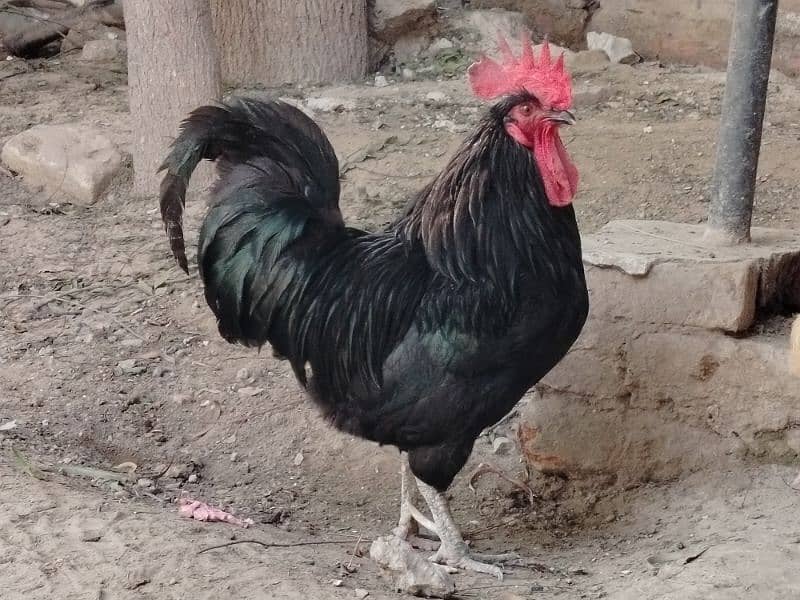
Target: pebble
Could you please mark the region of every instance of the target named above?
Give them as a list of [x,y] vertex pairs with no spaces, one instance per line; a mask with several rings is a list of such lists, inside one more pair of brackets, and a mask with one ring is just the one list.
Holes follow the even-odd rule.
[[499,455],[503,455],[507,454],[510,450],[512,448],[513,444],[509,438],[503,436],[495,437],[492,443],[493,452]]
[[403,79],[408,81],[413,80],[416,78],[416,72],[413,70],[409,68],[403,68],[402,71],[402,75]]
[[230,455],[230,462],[233,463],[237,462],[239,458],[239,456],[237,452],[232,452]]
[[303,463],[304,459],[304,456],[302,452],[298,452],[295,457],[293,461],[293,462],[295,466],[299,466]]
[[375,87],[380,88],[386,87],[390,84],[389,83],[386,77],[382,75],[376,75],[375,78],[374,83]]
[[331,584],[335,587],[342,587],[343,585],[343,580],[339,579],[335,579],[331,581]]
[[357,599],[362,600],[368,596],[369,596],[370,592],[367,590],[361,588],[357,588],[354,590],[355,596]]
[[137,482],[137,487],[144,488],[149,488],[153,486],[154,484],[153,480],[148,478],[140,478]]
[[444,103],[449,100],[449,97],[444,93],[440,91],[432,91],[425,95],[426,99],[431,101],[440,103]]
[[238,394],[241,396],[251,397],[256,396],[260,394],[264,391],[263,388],[257,387],[243,387],[238,389]]
[[197,474],[193,473],[188,476],[187,481],[189,483],[195,483],[197,482],[199,478]]
[[654,130],[652,126],[648,125],[643,128],[643,132],[647,134],[649,134],[653,132],[653,130]]
[[173,401],[178,404],[182,405],[190,403],[193,399],[192,394],[173,394]]
[[437,38],[429,47],[429,53],[435,54],[443,50],[449,49],[454,47],[454,43],[450,40],[446,38]]
[[243,381],[247,381],[250,377],[250,373],[248,369],[246,368],[242,368],[237,371],[237,375],[236,376],[238,380]]
[[98,531],[94,530],[85,530],[80,533],[80,540],[84,542],[98,542],[102,538],[102,534]]

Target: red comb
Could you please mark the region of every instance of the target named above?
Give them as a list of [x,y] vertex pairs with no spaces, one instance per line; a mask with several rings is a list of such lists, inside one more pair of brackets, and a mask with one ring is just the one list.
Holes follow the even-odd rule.
[[484,56],[468,69],[471,87],[476,96],[486,101],[505,95],[527,91],[549,107],[562,110],[570,109],[572,102],[571,78],[564,68],[564,58],[563,54],[553,63],[549,45],[545,40],[538,59],[534,56],[534,52],[529,34],[522,33],[522,51],[519,59],[514,55],[507,41],[502,35],[498,35],[498,48],[502,56],[502,64]]

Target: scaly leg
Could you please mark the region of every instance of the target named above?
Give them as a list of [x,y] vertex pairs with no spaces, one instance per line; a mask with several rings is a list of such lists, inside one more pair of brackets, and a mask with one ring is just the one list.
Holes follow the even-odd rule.
[[503,580],[503,572],[501,568],[492,563],[500,563],[520,559],[516,554],[486,555],[471,553],[451,515],[448,503],[445,497],[434,488],[417,479],[418,487],[429,506],[435,522],[437,532],[441,540],[441,544],[438,551],[430,559],[434,562],[452,567],[493,575],[499,579]]
[[434,534],[438,534],[435,523],[423,515],[416,507],[414,503],[417,498],[417,485],[408,465],[407,457],[404,453],[401,457],[401,502],[399,523],[392,533],[413,545],[426,550],[435,550],[439,545],[432,540],[419,537],[419,524]]

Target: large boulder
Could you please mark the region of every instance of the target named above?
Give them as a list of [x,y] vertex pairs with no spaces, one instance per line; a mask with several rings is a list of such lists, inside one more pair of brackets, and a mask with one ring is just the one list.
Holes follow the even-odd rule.
[[91,204],[99,197],[124,166],[124,157],[111,141],[99,131],[82,124],[65,124],[61,125],[38,125],[9,139],[0,153],[0,159],[13,171],[20,173],[26,182],[43,186],[56,192],[62,191],[74,201],[81,204]]

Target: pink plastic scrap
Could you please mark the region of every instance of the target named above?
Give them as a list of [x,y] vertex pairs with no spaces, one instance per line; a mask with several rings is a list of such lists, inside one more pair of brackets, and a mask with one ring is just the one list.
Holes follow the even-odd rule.
[[187,497],[183,497],[178,500],[179,508],[179,514],[182,516],[204,522],[223,522],[240,526],[246,528],[253,523],[252,519],[241,520],[230,513],[202,502]]

